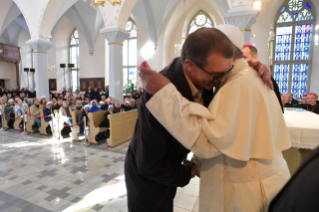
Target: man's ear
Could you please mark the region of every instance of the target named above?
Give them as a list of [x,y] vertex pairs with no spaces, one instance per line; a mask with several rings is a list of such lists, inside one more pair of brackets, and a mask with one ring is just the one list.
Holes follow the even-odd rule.
[[193,62],[191,60],[187,59],[186,59],[184,63],[184,69],[185,67],[186,71],[191,72],[193,72],[195,67]]
[[254,57],[254,61],[258,61],[259,57],[260,56],[256,55]]

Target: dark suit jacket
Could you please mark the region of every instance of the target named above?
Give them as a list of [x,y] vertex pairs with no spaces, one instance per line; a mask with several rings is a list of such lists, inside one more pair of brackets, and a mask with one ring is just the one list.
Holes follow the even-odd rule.
[[294,107],[299,105],[299,102],[297,100],[293,99],[292,98],[291,103],[286,103],[284,107]]
[[118,108],[114,107],[113,113],[120,113],[121,107]]
[[82,121],[84,118],[85,116],[86,118],[86,125],[87,127],[88,123],[89,120],[86,112],[83,108],[79,114],[77,122],[78,120],[78,123]]
[[102,111],[107,110],[108,110],[109,105],[106,103],[105,104],[101,106],[101,110],[104,110]]
[[[134,134],[127,152],[125,164],[125,173],[128,198],[134,205],[142,210],[147,210],[152,211],[155,209],[160,212],[160,206],[166,205],[174,199],[177,187],[182,187],[188,184],[191,178],[191,171],[189,167],[180,164],[190,151],[183,147],[151,114],[147,108],[146,104],[152,96],[146,92],[140,98],[138,106],[138,119],[136,125]],[[176,87],[181,94],[190,101],[194,101],[191,91],[183,71],[180,58],[176,58],[170,65],[160,73],[168,78]],[[210,103],[213,97],[213,91],[204,91],[202,96],[206,107]]]
[[[47,116],[52,114],[52,109],[50,109],[46,107],[43,109],[44,116]],[[52,119],[51,115],[50,117],[46,118],[44,118],[45,120],[45,122],[50,122]]]
[[319,164],[319,147],[313,153],[311,153],[288,183],[274,199],[271,203],[269,208],[269,212],[319,212],[319,170],[318,172]]
[[281,98],[281,94],[279,90],[278,84],[276,82],[272,76],[271,78],[272,82],[274,86],[274,91],[276,95],[281,108],[282,108],[283,114],[284,112],[284,111]]
[[92,98],[92,92],[94,91],[90,91],[90,94],[87,90],[84,95],[86,99],[87,98],[93,99]]
[[104,115],[104,121],[98,126],[100,127],[104,127],[109,128],[109,121],[108,116],[111,114],[108,110]]

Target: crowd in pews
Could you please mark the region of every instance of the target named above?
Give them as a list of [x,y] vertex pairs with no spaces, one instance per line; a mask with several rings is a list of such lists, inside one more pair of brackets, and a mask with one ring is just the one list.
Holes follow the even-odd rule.
[[[84,94],[81,94],[78,89],[74,92],[70,89],[64,88],[61,93],[50,93],[49,101],[44,95],[39,99],[29,98],[29,92],[26,88],[20,90],[16,87],[9,91],[5,88],[4,89],[0,88],[1,93],[0,104],[0,109],[7,115],[4,116],[9,128],[13,126],[16,114],[19,117],[26,112],[26,108],[29,108],[30,114],[33,118],[35,123],[35,127],[41,128],[41,114],[43,114],[45,122],[50,123],[46,129],[47,133],[54,133],[54,128],[51,115],[54,115],[56,110],[59,117],[59,121],[69,126],[72,132],[72,112],[79,111],[77,121],[79,123],[79,135],[83,135],[85,132],[85,128],[83,120],[86,117],[86,127],[89,128],[89,121],[88,114],[100,111],[107,111],[104,115],[104,119],[100,125],[100,127],[110,128],[109,127],[108,115],[125,112],[137,109],[137,104],[139,99],[143,92],[141,88],[138,90],[133,92],[131,98],[125,98],[122,105],[119,100],[113,100],[109,95],[109,86],[99,92],[97,88],[91,90],[90,86]],[[20,129],[23,130],[23,121],[20,124]]]
[[301,108],[308,111],[318,114],[319,114],[319,106],[318,95],[315,93],[311,92],[306,95],[303,95],[300,102],[293,98],[293,94],[291,93],[286,94],[281,96],[282,100],[282,103],[284,107],[293,108]]

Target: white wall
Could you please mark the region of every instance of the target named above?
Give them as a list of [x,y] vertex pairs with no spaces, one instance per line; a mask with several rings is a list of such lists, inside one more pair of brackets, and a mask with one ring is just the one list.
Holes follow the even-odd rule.
[[[60,64],[69,64],[69,42],[75,26],[67,17],[68,16],[63,16],[56,27],[53,33],[53,37],[52,42],[53,46],[48,52],[48,57],[50,65],[55,65],[55,71],[49,71],[49,79],[57,79],[57,92],[61,91],[64,87],[64,70],[60,68]],[[80,43],[79,47],[80,61],[80,78],[106,78],[105,80],[106,86],[108,83],[108,75],[106,75],[106,70],[108,70],[108,66],[106,64],[108,60],[108,56],[106,46],[106,39],[101,35],[99,35],[95,44],[95,50],[92,56],[89,53],[89,49],[87,43],[81,33],[79,35]],[[66,87],[69,88],[70,86],[70,71],[66,68]]]
[[[251,43],[255,44],[258,50],[259,56],[260,61],[268,65],[269,65],[268,53],[267,52],[268,45],[267,43],[269,35],[269,29],[270,25],[275,23],[275,18],[281,6],[284,2],[284,0],[268,0],[263,3],[263,7],[259,17],[256,19],[256,23],[252,27],[252,35],[256,35],[256,37],[252,37]],[[319,54],[319,40],[313,47],[313,54],[312,71],[311,75],[308,76],[310,80],[310,87],[309,91],[312,92],[319,93],[319,69],[316,67],[319,67],[319,60],[317,59]],[[319,36],[319,1],[315,0],[311,0],[315,4],[317,16],[317,22],[316,26],[315,35]]]
[[20,86],[21,88],[25,88],[28,87],[28,75],[29,77],[29,89],[33,88],[32,87],[32,77],[33,73],[29,73],[24,72],[24,68],[30,68],[32,67],[31,60],[32,54],[32,50],[30,46],[25,43],[31,38],[29,33],[26,30],[22,29],[21,30],[18,40],[18,45],[20,48],[20,52],[21,58],[19,74],[20,74]]
[[99,34],[96,42],[94,47],[94,54],[91,56],[89,53],[89,48],[82,35],[80,33],[80,77],[83,78],[104,78],[105,76],[106,59],[105,52],[105,45],[106,39],[100,34]]
[[16,81],[16,67],[14,63],[10,62],[0,61],[0,79],[4,79],[5,81],[5,87],[9,89],[10,90],[13,88],[11,87],[17,86]]

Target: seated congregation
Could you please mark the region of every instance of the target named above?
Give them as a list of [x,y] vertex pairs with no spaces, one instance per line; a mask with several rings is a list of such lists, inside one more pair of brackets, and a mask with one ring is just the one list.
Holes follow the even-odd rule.
[[319,114],[319,108],[318,103],[319,105],[318,96],[318,95],[312,92],[305,94],[302,96],[301,101],[297,101],[297,100],[293,98],[293,94],[291,93],[289,93],[285,95],[281,95],[282,103],[283,107],[290,108],[300,108],[314,113]]
[[[131,98],[125,98],[122,105],[119,100],[114,101],[108,94],[108,86],[99,92],[95,87],[94,91],[89,90],[81,95],[78,89],[74,94],[70,88],[68,93],[65,88],[62,93],[50,94],[50,101],[43,95],[40,100],[35,98],[28,98],[23,92],[22,99],[16,92],[17,88],[11,91],[1,88],[2,96],[0,99],[0,111],[2,126],[5,129],[13,128],[18,131],[27,131],[27,133],[34,133],[38,131],[42,135],[46,135],[53,134],[55,138],[72,137],[73,141],[80,141],[79,136],[86,136],[86,146],[97,145],[106,139],[110,147],[118,145],[126,141],[130,140],[133,133],[137,116],[137,102],[142,93],[141,90],[133,92]],[[110,115],[121,114],[114,118],[112,123]],[[25,119],[23,122],[23,113]]]

